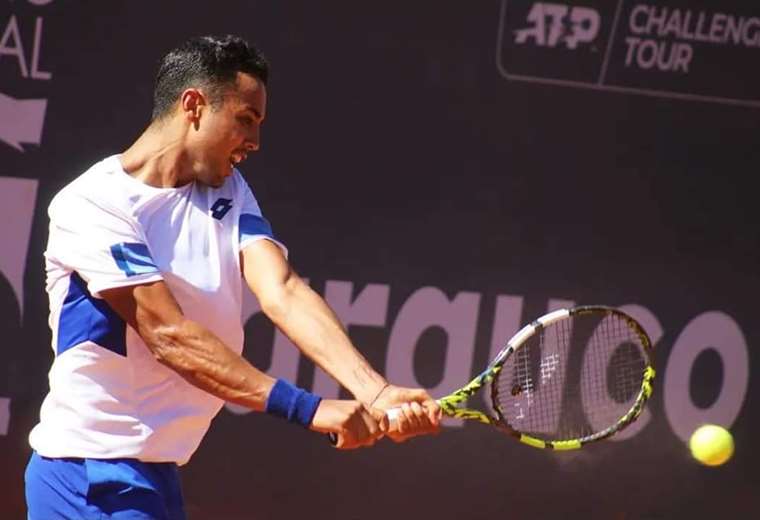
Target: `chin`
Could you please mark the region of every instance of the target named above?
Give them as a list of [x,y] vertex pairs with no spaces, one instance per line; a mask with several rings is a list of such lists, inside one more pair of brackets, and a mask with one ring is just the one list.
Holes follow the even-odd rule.
[[202,183],[210,187],[215,188],[219,188],[223,186],[228,177],[232,176],[232,171],[230,168],[228,174],[220,174],[222,175],[214,174],[210,175],[207,179],[203,180]]

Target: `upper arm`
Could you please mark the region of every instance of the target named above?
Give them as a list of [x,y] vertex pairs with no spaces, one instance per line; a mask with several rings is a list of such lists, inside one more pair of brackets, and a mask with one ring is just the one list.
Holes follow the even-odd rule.
[[95,298],[101,298],[151,346],[155,331],[163,327],[176,325],[182,322],[182,311],[166,285],[138,223],[125,212],[98,200],[74,193],[65,193],[55,199],[50,209],[50,233],[46,254],[51,277],[63,280],[67,278],[59,275],[76,273],[86,284],[86,291]]
[[269,222],[263,215],[256,199],[247,183],[240,177],[243,201],[238,228],[239,232],[240,262],[242,274],[251,290],[256,296],[265,311],[270,308],[279,304],[288,286],[298,279],[287,260],[288,251],[284,244],[276,238]]
[[139,334],[149,348],[154,351],[160,342],[162,336],[173,335],[182,324],[184,319],[181,308],[164,281],[157,281],[152,283],[119,287],[102,291],[101,296],[116,313]]
[[291,267],[280,247],[270,240],[259,240],[250,244],[241,251],[241,268],[247,284],[251,290],[256,296],[264,310],[277,306],[293,283],[300,280]]

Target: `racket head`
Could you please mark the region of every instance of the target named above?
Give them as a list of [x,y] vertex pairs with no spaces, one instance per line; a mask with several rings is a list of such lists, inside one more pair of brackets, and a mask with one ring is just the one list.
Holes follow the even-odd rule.
[[615,308],[597,305],[563,309],[547,314],[518,331],[484,372],[469,385],[480,379],[491,386],[491,404],[494,414],[487,416],[487,421],[531,446],[562,450],[579,448],[586,444],[606,438],[622,430],[638,417],[651,394],[655,371],[653,366],[651,341],[643,328],[634,318]]

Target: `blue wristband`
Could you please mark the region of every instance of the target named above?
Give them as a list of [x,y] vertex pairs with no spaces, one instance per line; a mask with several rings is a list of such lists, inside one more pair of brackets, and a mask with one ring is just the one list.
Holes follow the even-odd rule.
[[321,401],[321,397],[306,391],[282,379],[278,379],[272,389],[267,400],[265,412],[286,419],[290,422],[294,422],[306,427],[310,425]]

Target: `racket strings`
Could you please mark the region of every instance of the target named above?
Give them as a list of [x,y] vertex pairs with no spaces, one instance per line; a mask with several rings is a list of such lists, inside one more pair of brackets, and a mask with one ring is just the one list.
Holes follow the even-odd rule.
[[543,437],[557,433],[563,397],[562,393],[565,361],[571,330],[564,319],[553,327],[531,337],[507,360],[504,367],[494,383],[495,405],[507,423],[515,429],[526,433],[539,434]]
[[580,439],[591,436],[613,426],[633,405],[640,390],[646,362],[638,335],[628,322],[615,314],[575,316],[556,322],[533,335],[509,357],[493,384],[494,405],[505,422],[515,430],[546,440]]
[[600,431],[613,425],[632,407],[641,389],[644,369],[646,364],[638,336],[625,320],[615,315],[609,315],[603,319],[592,335],[590,355],[595,359],[593,368],[585,367],[580,379],[585,383],[582,393],[582,397],[592,431]]
[[563,385],[564,374],[562,370],[567,353],[567,346],[571,332],[567,323],[564,319],[557,327],[547,330],[538,336],[538,351],[533,354],[538,355],[540,367],[551,366],[551,373],[546,373],[547,377],[542,377],[540,382],[546,406],[539,414],[539,424],[543,432],[554,432],[561,428],[559,422],[562,410],[563,396],[559,390]]

